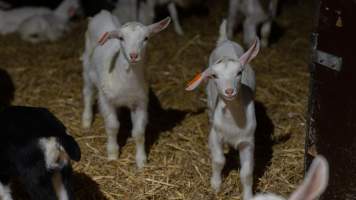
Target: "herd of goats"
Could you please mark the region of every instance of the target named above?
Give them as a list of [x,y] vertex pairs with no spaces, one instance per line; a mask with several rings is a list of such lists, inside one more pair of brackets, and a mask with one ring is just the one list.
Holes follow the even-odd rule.
[[[136,144],[136,165],[139,170],[143,170],[147,160],[145,148],[145,135],[148,118],[148,91],[149,85],[144,72],[145,67],[146,47],[150,39],[168,27],[172,19],[175,31],[179,35],[185,34],[179,22],[177,6],[183,7],[203,2],[196,0],[118,0],[114,9],[110,11],[104,10],[89,18],[85,38],[85,47],[81,58],[83,66],[83,98],[82,129],[90,129],[93,119],[93,106],[96,101],[103,119],[107,138],[107,160],[116,160],[119,156],[119,147],[117,140],[120,124],[116,111],[119,107],[129,107],[132,124],[131,134]],[[277,0],[270,0],[266,10],[258,0],[230,0],[227,19],[222,21],[216,46],[210,54],[208,66],[205,70],[195,76],[186,88],[187,92],[193,90],[201,84],[206,82],[207,106],[211,128],[208,141],[212,164],[211,187],[216,192],[220,191],[222,180],[221,172],[225,164],[223,146],[227,145],[239,151],[241,165],[240,178],[243,190],[241,195],[243,200],[281,200],[286,199],[271,193],[254,194],[252,189],[253,177],[256,119],[254,101],[256,84],[255,75],[250,63],[258,54],[261,47],[267,47],[273,22],[277,11]],[[0,113],[1,130],[0,135],[0,200],[12,200],[10,185],[12,178],[19,178],[32,200],[72,200],[75,196],[71,184],[72,169],[71,160],[80,161],[81,155],[80,147],[60,120],[45,108],[17,106],[6,106]],[[35,43],[47,41],[55,41],[64,36],[70,29],[70,19],[81,11],[81,4],[76,0],[63,0],[58,7],[53,10],[46,7],[24,7],[12,8],[8,3],[0,1],[0,35],[18,33],[23,40]],[[293,200],[312,200],[320,196],[327,186],[329,173],[328,162],[319,154],[314,160],[303,182],[288,199]],[[242,24],[244,45],[250,47],[245,51],[241,45],[229,39],[233,36],[235,27]],[[170,16],[155,23],[157,5],[167,6]]]

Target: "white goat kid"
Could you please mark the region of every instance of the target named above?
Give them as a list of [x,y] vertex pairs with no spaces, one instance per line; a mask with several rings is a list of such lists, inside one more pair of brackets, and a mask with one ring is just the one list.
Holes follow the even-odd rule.
[[[146,155],[144,145],[145,138],[144,135],[147,122],[148,84],[144,75],[144,69],[145,49],[147,42],[150,37],[166,28],[170,22],[170,17],[151,25],[146,26],[136,22],[130,22],[121,26],[116,18],[107,11],[102,11],[89,21],[88,29],[86,33],[86,39],[85,50],[83,56],[83,66],[84,86],[83,90],[84,100],[84,109],[82,118],[83,128],[89,128],[91,124],[93,116],[92,106],[94,101],[93,97],[94,91],[94,87],[98,90],[99,96],[99,106],[101,113],[104,118],[106,131],[108,138],[107,147],[108,159],[113,160],[118,158],[118,153],[119,147],[117,143],[117,135],[120,125],[117,117],[116,108],[123,106],[128,107],[131,111],[131,117],[133,125],[132,131],[132,135],[136,143],[136,165],[141,169],[146,161]],[[109,41],[107,39],[116,39]],[[98,47],[98,40],[100,45]]]
[[[303,182],[297,189],[288,199],[289,200],[313,200],[319,197],[325,190],[327,186],[329,174],[329,166],[327,160],[322,156],[318,155],[313,161],[305,178]],[[286,200],[286,199],[280,196],[273,194],[258,194],[250,200]]]
[[[262,0],[229,0],[228,23],[228,37],[232,38],[234,31],[236,26],[242,23],[243,27],[243,40],[245,45],[251,45],[254,40],[257,36],[258,28],[261,24],[261,47],[267,47],[269,43],[270,36],[272,23],[276,15],[277,9],[278,0],[269,0],[268,12],[265,11],[260,1]],[[244,21],[238,18],[239,13],[244,17]]]
[[198,86],[204,79],[209,79],[206,91],[208,98],[209,115],[212,126],[209,137],[209,146],[212,158],[212,171],[211,184],[213,189],[218,192],[221,185],[221,173],[225,163],[225,159],[223,149],[224,144],[227,144],[234,148],[239,150],[241,166],[240,177],[243,188],[243,199],[246,200],[252,198],[252,192],[254,157],[254,135],[256,124],[254,102],[255,78],[254,72],[248,63],[259,53],[259,42],[258,37],[248,51],[244,53],[242,47],[236,43],[227,39],[226,32],[226,21],[224,20],[220,28],[220,37],[217,43],[217,47],[213,51],[210,56],[208,68],[194,79],[185,90],[192,90]]
[[38,15],[49,14],[52,12],[49,8],[43,7],[19,7],[21,8],[17,8],[10,10],[5,10],[7,11],[0,10],[0,34],[4,35],[7,34],[14,33],[18,30],[20,25],[27,19],[32,16]]
[[53,12],[40,15],[36,15],[32,16],[27,19],[20,25],[19,32],[22,39],[29,42],[36,43],[44,41],[53,41],[57,40],[62,37],[64,33],[69,31],[69,21],[71,17],[73,17],[79,7],[79,2],[76,0],[64,0]]

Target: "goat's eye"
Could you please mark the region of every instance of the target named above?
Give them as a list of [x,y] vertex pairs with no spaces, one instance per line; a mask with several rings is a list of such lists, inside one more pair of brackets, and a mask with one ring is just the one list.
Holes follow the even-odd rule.
[[218,78],[216,74],[211,74],[210,77],[214,79],[217,79]]
[[124,38],[123,37],[119,37],[120,42],[121,41],[124,41]]
[[242,75],[242,71],[239,71],[237,74],[237,76],[241,76]]
[[148,39],[148,37],[146,37],[145,36],[144,41],[147,41]]

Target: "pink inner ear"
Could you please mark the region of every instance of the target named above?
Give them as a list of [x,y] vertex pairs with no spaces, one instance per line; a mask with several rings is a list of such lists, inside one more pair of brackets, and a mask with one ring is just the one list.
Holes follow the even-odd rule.
[[170,22],[170,18],[168,17],[165,19],[161,20],[161,21],[151,25],[152,27],[151,32],[153,33],[157,33],[161,31],[167,27]]
[[109,37],[109,32],[106,32],[102,34],[99,39],[98,42],[100,45],[104,45],[107,41]]
[[196,75],[187,85],[186,90],[188,90],[189,91],[194,89],[198,86],[202,79],[202,73],[200,73]]
[[239,58],[241,64],[244,65],[248,64],[251,60],[255,58],[259,52],[260,48],[260,43],[258,38],[256,38],[254,42],[250,48],[240,57],[240,60]]
[[165,21],[162,22],[160,22],[156,27],[155,25],[154,32],[158,32],[162,30],[163,29],[165,25]]
[[73,17],[75,15],[76,9],[74,6],[71,6],[68,11],[68,15],[71,17]]

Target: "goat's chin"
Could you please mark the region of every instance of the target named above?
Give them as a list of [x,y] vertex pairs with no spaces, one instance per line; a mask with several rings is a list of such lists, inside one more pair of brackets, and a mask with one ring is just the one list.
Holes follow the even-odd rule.
[[140,61],[140,59],[136,59],[138,60],[129,60],[129,63],[132,64],[138,64]]
[[227,101],[231,101],[235,100],[237,95],[230,96],[222,95],[223,96],[223,100],[224,99]]

